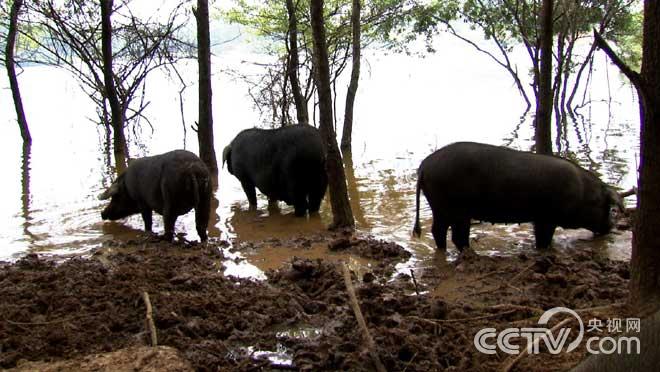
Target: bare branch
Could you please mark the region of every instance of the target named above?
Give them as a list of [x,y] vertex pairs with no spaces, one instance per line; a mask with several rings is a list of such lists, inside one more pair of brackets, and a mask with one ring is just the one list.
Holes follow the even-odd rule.
[[646,102],[647,93],[647,89],[639,73],[631,69],[617,54],[609,45],[600,34],[598,31],[594,30],[594,36],[597,47],[604,51],[605,53],[610,59],[631,82],[635,87]]

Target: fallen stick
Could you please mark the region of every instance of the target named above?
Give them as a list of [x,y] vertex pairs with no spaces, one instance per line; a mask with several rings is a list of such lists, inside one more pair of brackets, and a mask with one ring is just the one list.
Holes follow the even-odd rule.
[[478,277],[474,280],[477,281],[482,280],[486,278],[495,275],[506,274],[509,272],[502,270],[495,270]]
[[[509,372],[515,365],[519,361],[523,358],[528,354],[529,347],[525,347],[516,357],[506,364],[504,366],[501,371],[504,372]],[[550,334],[551,333],[562,327],[575,320],[572,316],[563,320],[549,330]],[[534,345],[538,345],[542,338],[537,338],[533,343]]]
[[407,316],[407,318],[416,320],[424,322],[431,324],[437,324],[450,323],[470,321],[478,320],[482,320],[495,318],[515,313],[518,309],[514,309],[506,311],[500,313],[474,317],[465,318],[447,319],[428,319],[415,316]]
[[615,303],[607,305],[593,307],[580,309],[577,309],[574,311],[578,313],[583,312],[596,312],[624,306],[626,305],[626,303],[620,302],[619,303]]
[[145,290],[142,294],[145,303],[146,309],[146,325],[150,332],[151,342],[151,346],[153,347],[157,346],[157,334],[155,324],[153,318],[153,314],[152,305],[150,300],[149,295]]
[[545,310],[541,308],[522,305],[508,304],[499,304],[497,305],[490,306],[483,308],[486,309],[514,309],[524,311],[529,311],[536,314],[543,314]]
[[349,270],[345,263],[342,263],[343,276],[346,288],[349,295],[350,303],[358,323],[363,332],[369,353],[375,365],[377,371],[382,372],[387,372],[381,361],[379,356],[376,352],[376,346],[374,341],[370,334],[360,308],[351,279]]
[[94,313],[74,316],[66,318],[60,319],[56,319],[51,321],[37,322],[27,322],[13,321],[9,319],[0,319],[0,322],[3,321],[9,324],[14,325],[38,326],[43,325],[49,325],[67,322],[78,319],[95,316],[102,314],[100,313]]
[[419,296],[420,292],[419,294],[418,284],[415,277],[413,268],[412,270],[411,268],[410,271],[411,275],[415,290],[417,296]]
[[411,359],[407,364],[403,371],[404,372],[406,372],[408,368],[414,360],[418,354],[417,352],[416,352]]
[[512,282],[519,278],[523,273],[525,273],[536,265],[536,262],[533,262],[533,263],[524,268],[524,269],[507,281],[508,282]]
[[[504,288],[502,284],[483,290],[466,294],[466,297],[471,297],[489,293],[499,290]],[[461,287],[464,288],[466,287]]]

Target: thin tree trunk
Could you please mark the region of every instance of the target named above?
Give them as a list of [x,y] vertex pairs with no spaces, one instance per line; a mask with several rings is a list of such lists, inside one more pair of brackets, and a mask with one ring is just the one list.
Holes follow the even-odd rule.
[[10,12],[10,22],[7,36],[5,54],[5,63],[15,108],[20,131],[24,144],[29,144],[32,140],[24,110],[19,86],[15,69],[15,45],[17,33],[18,16],[23,3],[22,0],[15,0],[12,5]]
[[555,115],[556,125],[555,123],[556,132],[555,145],[558,153],[561,153],[562,147],[561,139],[562,137],[562,123],[565,123],[565,117],[561,114],[560,99],[560,93],[566,82],[563,79],[564,63],[566,59],[564,55],[565,51],[565,40],[563,32],[559,32],[557,39],[557,66],[552,90],[553,94],[552,98],[553,100],[553,105],[552,107]]
[[21,197],[22,204],[23,232],[25,236],[32,237],[33,235],[30,231],[31,223],[32,219],[30,215],[31,194],[30,173],[31,143],[29,142],[23,142],[22,165],[22,177],[21,181],[22,189],[22,199]]
[[332,104],[332,98],[330,82],[330,74],[328,62],[328,55],[325,32],[323,9],[323,0],[310,0],[310,14],[314,48],[314,61],[316,65],[316,82],[319,99],[319,128],[325,144],[327,155],[326,165],[328,174],[329,192],[333,215],[333,228],[348,227],[353,227],[355,223],[348,197],[345,175],[336,135],[333,129]]
[[361,44],[361,30],[360,26],[361,10],[360,0],[352,0],[351,24],[352,28],[352,66],[351,77],[346,97],[344,120],[341,144],[342,151],[350,151],[352,144],[353,114],[354,112],[354,104],[358,87],[360,72]]
[[552,30],[553,16],[553,0],[543,0],[540,16],[541,29],[540,36],[540,66],[539,83],[535,122],[535,134],[536,152],[543,154],[552,154],[551,124],[552,116],[552,52],[553,34]]
[[288,78],[290,83],[296,109],[297,119],[299,124],[309,124],[309,117],[306,98],[303,95],[300,85],[298,72],[299,64],[299,58],[298,43],[297,39],[298,33],[296,11],[292,0],[286,0],[286,6],[288,15],[289,27],[289,39]]
[[116,171],[119,175],[126,167],[126,160],[128,156],[128,152],[124,132],[124,120],[114,81],[112,46],[112,33],[111,16],[113,5],[113,0],[101,0],[102,38],[103,72],[106,97],[108,99],[111,111],[111,123],[113,130],[113,143]]
[[214,147],[213,119],[212,112],[211,60],[209,25],[209,13],[207,0],[197,0],[197,9],[193,9],[197,24],[198,59],[199,77],[199,110],[198,135],[199,151],[200,157],[213,176],[218,174],[218,168],[216,155]]
[[595,35],[597,44],[630,80],[636,88],[640,98],[640,120],[641,124],[640,135],[640,164],[638,184],[637,210],[633,233],[631,267],[631,303],[637,306],[656,305],[660,302],[660,236],[658,232],[660,228],[660,114],[658,110],[660,103],[660,49],[655,44],[660,36],[660,4],[655,0],[645,0],[644,5],[643,50],[641,75],[632,70],[622,61],[596,31]]
[[281,88],[282,86],[281,105],[280,104],[281,115],[280,126],[282,127],[286,126],[290,123],[289,108],[289,104],[287,90],[287,86],[289,71],[289,67],[288,58],[287,56],[287,60],[283,62],[283,70],[281,74],[278,74],[278,79],[282,79]]

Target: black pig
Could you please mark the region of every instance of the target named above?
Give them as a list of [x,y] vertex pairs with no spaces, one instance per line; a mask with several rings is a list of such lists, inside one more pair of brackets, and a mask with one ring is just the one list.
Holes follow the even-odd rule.
[[223,163],[227,163],[228,171],[239,179],[251,207],[256,207],[257,203],[255,187],[268,197],[269,202],[283,201],[287,204],[295,206],[295,216],[303,216],[308,212],[313,213],[318,211],[327,187],[327,177],[325,167],[325,154],[321,137],[317,129],[308,125],[294,125],[271,130],[257,129],[247,129],[239,133],[223,151]]
[[469,246],[470,220],[475,219],[496,223],[512,223],[533,222],[537,248],[547,248],[551,243],[555,228],[559,226],[566,228],[586,228],[597,234],[609,233],[613,225],[614,211],[613,206],[623,209],[621,197],[611,188],[590,172],[567,160],[558,157],[519,151],[480,143],[460,142],[443,147],[424,159],[419,167],[416,197],[416,216],[414,232],[418,237],[421,232],[419,221],[419,201],[421,188],[429,203],[433,216],[432,233],[438,249],[446,249],[446,236],[448,227],[452,227],[452,241],[459,250]]
[[163,216],[165,229],[165,240],[173,240],[175,222],[177,218],[195,208],[196,229],[202,241],[207,240],[207,228],[210,210],[211,186],[210,174],[204,163],[193,153],[183,150],[176,150],[159,155],[137,159],[133,160],[126,169],[98,199],[104,200],[112,197],[110,204],[101,212],[102,220],[115,220],[135,214],[141,213],[146,231],[151,233],[152,225],[152,210]]

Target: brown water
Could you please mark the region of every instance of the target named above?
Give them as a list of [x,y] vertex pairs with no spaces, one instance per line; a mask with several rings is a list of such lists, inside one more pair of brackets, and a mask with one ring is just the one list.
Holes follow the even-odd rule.
[[[349,191],[359,233],[394,241],[411,251],[414,256],[399,268],[432,266],[438,260],[451,259],[456,252],[450,244],[448,257],[436,253],[430,231],[431,213],[423,198],[421,214],[423,237],[412,239],[416,170],[421,160],[435,149],[459,140],[472,140],[528,150],[531,143],[531,116],[520,117],[524,108],[505,74],[472,54],[472,59],[415,58],[402,56],[370,56],[357,99],[353,156],[346,160]],[[138,215],[118,222],[101,222],[100,211],[105,204],[95,197],[112,181],[103,150],[103,134],[87,119],[95,116],[93,107],[66,73],[49,68],[31,67],[20,78],[34,142],[31,149],[22,149],[8,91],[0,91],[0,146],[2,150],[0,198],[0,260],[14,260],[29,252],[65,257],[90,253],[108,239],[132,239],[141,236],[142,222]],[[329,207],[325,201],[319,218],[295,219],[292,208],[282,204],[279,212],[268,211],[265,198],[260,197],[258,211],[249,211],[239,182],[224,169],[219,176],[218,204],[209,236],[238,242],[225,252],[234,259],[225,263],[228,275],[261,277],[264,270],[278,267],[295,255],[313,258],[348,259],[356,268],[374,264],[354,257],[330,254],[323,242],[303,251],[283,244],[266,245],[254,250],[249,243],[277,238],[283,240],[321,233],[330,222]],[[598,171],[606,181],[625,190],[634,185],[638,142],[638,109],[630,88],[620,85],[613,89],[611,103],[607,88],[596,79],[592,91],[594,103],[581,111],[582,116],[566,123],[566,136],[557,139],[563,150],[586,167]],[[142,130],[130,131],[132,153],[137,156],[164,152],[185,145],[175,88],[163,78],[153,78],[147,86],[155,92],[147,112],[155,132],[144,123]],[[217,154],[240,130],[260,123],[241,83],[218,74],[214,91]],[[471,229],[472,247],[484,254],[510,254],[534,249],[530,225],[479,225]],[[617,232],[594,240],[587,230],[558,230],[553,243],[558,250],[590,246],[615,259],[629,259],[631,232]],[[176,232],[188,232],[188,239],[197,239],[192,212],[177,219]],[[195,88],[188,89],[185,103],[187,126],[195,119]],[[191,151],[196,151],[194,133],[188,129],[185,143]],[[228,55],[223,63],[239,65],[240,56]],[[154,230],[162,233],[162,219],[154,219]],[[456,74],[457,69],[471,74]]]

